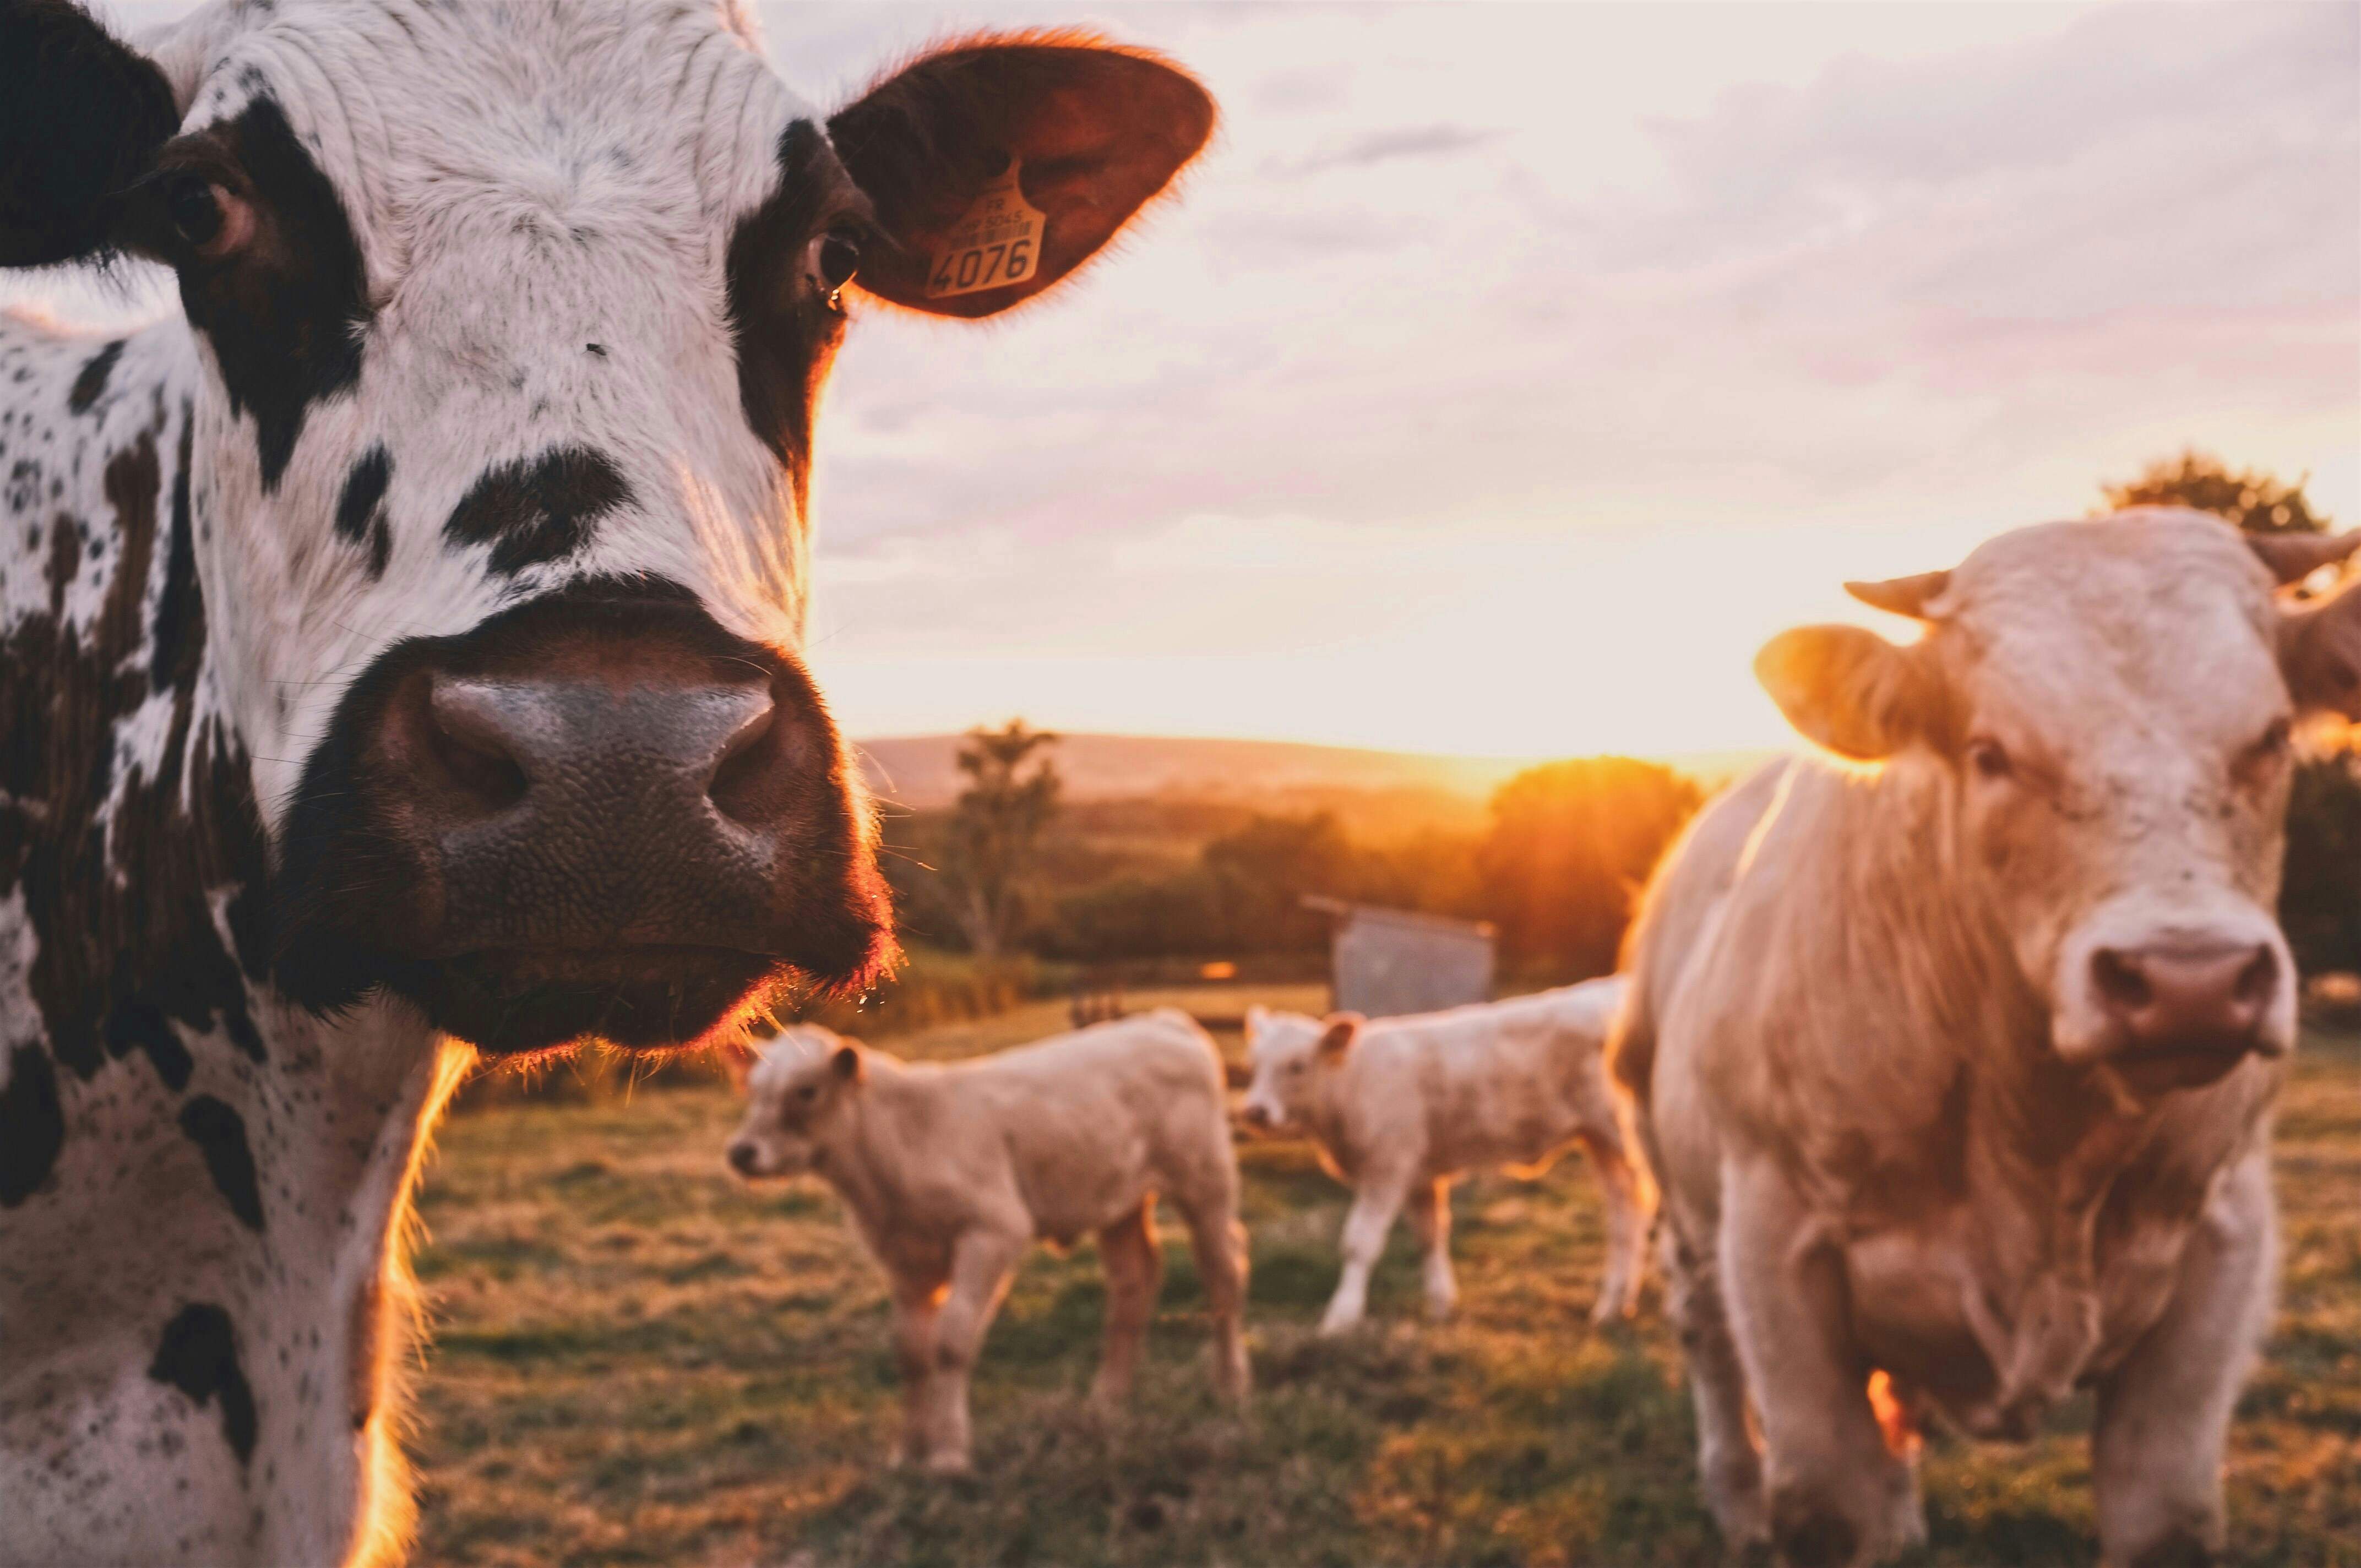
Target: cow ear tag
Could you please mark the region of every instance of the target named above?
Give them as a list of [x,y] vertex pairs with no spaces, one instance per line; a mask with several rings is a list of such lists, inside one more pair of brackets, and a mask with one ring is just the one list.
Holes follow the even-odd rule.
[[1006,170],[986,185],[965,214],[946,231],[929,270],[926,296],[939,299],[1018,284],[1031,279],[1038,269],[1040,244],[1046,228],[1046,214],[1027,203],[1017,181],[1022,161],[1011,156]]

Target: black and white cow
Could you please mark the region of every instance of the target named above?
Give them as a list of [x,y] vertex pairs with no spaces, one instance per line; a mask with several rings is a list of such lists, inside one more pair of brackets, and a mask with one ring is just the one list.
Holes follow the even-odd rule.
[[865,986],[892,955],[867,807],[798,655],[809,576],[806,485],[814,408],[853,297],[961,318],[990,315],[1052,286],[1099,250],[1204,144],[1213,107],[1189,78],[1151,58],[1063,34],[975,39],[927,54],[832,116],[785,88],[730,0],[225,0],[129,49],[61,0],[0,0],[0,267],[129,254],[174,269],[183,313],[115,341],[0,317],[0,1563],[338,1563],[399,1555],[409,1508],[388,1404],[407,1318],[401,1232],[424,1135],[471,1051],[529,1053],[595,1035],[644,1047],[723,1036],[782,985]]

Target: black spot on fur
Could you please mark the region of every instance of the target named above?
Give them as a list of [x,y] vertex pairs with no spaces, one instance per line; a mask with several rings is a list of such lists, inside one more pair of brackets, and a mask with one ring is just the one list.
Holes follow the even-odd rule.
[[153,63],[113,39],[81,6],[51,3],[0,5],[0,267],[46,266],[111,250],[115,195],[132,184],[181,121],[169,86]]
[[180,688],[194,680],[205,633],[203,607],[196,576],[190,494],[192,417],[184,414],[178,468],[172,489],[166,577],[154,616],[150,646],[150,682],[158,688]]
[[186,1102],[178,1119],[182,1132],[198,1146],[212,1179],[237,1219],[258,1233],[265,1227],[255,1163],[242,1118],[235,1108],[212,1095],[198,1095]]
[[252,1393],[240,1365],[233,1324],[226,1312],[217,1305],[201,1303],[185,1306],[166,1326],[148,1376],[179,1389],[202,1407],[217,1398],[225,1438],[242,1464],[251,1459],[258,1429],[258,1415]]
[[595,521],[631,502],[632,496],[627,481],[604,455],[585,448],[566,447],[487,471],[455,508],[444,529],[445,539],[459,544],[491,543],[490,566],[495,571],[509,576],[533,565],[566,558],[588,543]]
[[390,526],[381,506],[390,482],[390,457],[382,445],[372,446],[356,464],[346,478],[335,518],[335,525],[339,534],[357,545],[366,544],[369,551],[368,574],[372,580],[382,577],[390,554]]
[[37,1044],[22,1044],[12,1050],[7,1083],[0,1091],[0,1206],[14,1207],[38,1190],[48,1179],[64,1144],[65,1131],[55,1067],[48,1052]]
[[253,183],[259,232],[243,253],[218,264],[178,258],[183,308],[212,344],[234,411],[255,416],[263,485],[275,490],[292,453],[310,406],[355,386],[362,368],[361,335],[371,317],[361,253],[335,188],[309,156],[273,99],[260,95],[227,126],[200,135],[218,139]]
[[113,369],[125,346],[122,339],[108,344],[88,361],[78,375],[70,392],[68,402],[69,410],[77,414],[86,413],[104,392]]
[[130,1001],[118,1005],[106,1021],[105,1040],[110,1054],[119,1059],[136,1048],[145,1054],[164,1083],[176,1092],[186,1088],[193,1068],[192,1057],[162,1013],[149,1004]]
[[772,196],[739,223],[731,236],[726,264],[727,299],[737,357],[741,407],[751,430],[770,447],[786,472],[799,511],[807,504],[814,404],[842,334],[843,316],[828,306],[803,273],[803,256],[820,222],[831,188],[845,180],[825,138],[810,121],[797,119],[785,127],[777,148],[780,185]]

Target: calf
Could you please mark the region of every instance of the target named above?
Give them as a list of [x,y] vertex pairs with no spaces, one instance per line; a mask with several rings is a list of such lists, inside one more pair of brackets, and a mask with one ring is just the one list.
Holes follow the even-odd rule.
[[649,1048],[730,1035],[781,988],[861,988],[892,956],[870,815],[803,659],[812,422],[832,354],[863,298],[950,317],[985,316],[1047,290],[1104,244],[1205,139],[1212,105],[1188,78],[1154,60],[1065,35],[972,39],[922,57],[831,115],[786,90],[735,5],[679,0],[216,0],[130,49],[61,0],[0,0],[0,268],[133,255],[171,269],[180,306],[145,329],[104,341],[0,316],[0,1563],[332,1563],[397,1556],[406,1520],[390,1373],[405,1362],[401,1222],[427,1127],[471,1055],[547,1051],[589,1035]]
[[1221,1061],[1212,1042],[1185,1014],[1167,1009],[1083,1029],[982,1059],[943,1066],[905,1064],[814,1025],[791,1028],[766,1050],[750,1075],[750,1106],[727,1157],[746,1178],[818,1173],[835,1190],[889,1280],[906,1416],[894,1461],[959,1472],[970,1464],[969,1380],[972,1365],[1018,1258],[1038,1239],[1062,1249],[1094,1233],[1108,1282],[1104,1344],[1093,1397],[1111,1405],[1128,1395],[1160,1285],[1161,1263],[1152,1217],[1158,1195],[1169,1197],[1187,1223],[1215,1336],[1215,1381],[1224,1394],[1243,1401],[1249,1379],[1241,1326],[1247,1266]]
[[1321,1325],[1323,1333],[1341,1332],[1362,1321],[1370,1274],[1406,1201],[1423,1256],[1425,1299],[1431,1316],[1447,1317],[1458,1297],[1448,1252],[1451,1182],[1474,1168],[1505,1166],[1520,1176],[1537,1177],[1573,1142],[1585,1146],[1605,1190],[1609,1261],[1592,1319],[1601,1323],[1630,1312],[1638,1288],[1653,1199],[1647,1182],[1630,1159],[1603,1065],[1602,1046],[1622,982],[1608,978],[1496,1003],[1369,1023],[1349,1013],[1324,1021],[1251,1008],[1246,1026],[1253,1075],[1244,1112],[1248,1123],[1265,1128],[1299,1126],[1313,1139],[1324,1167],[1356,1193],[1343,1231],[1344,1272]]
[[1796,728],[1837,755],[1777,763],[1709,805],[1659,872],[1634,930],[1631,996],[1612,1051],[1665,1197],[1667,1291],[1688,1357],[1708,1502],[1734,1544],[1769,1536],[1795,1564],[1870,1564],[1923,1536],[1912,1427],[1938,1415],[1973,1435],[2021,1438],[2078,1387],[2097,1390],[2092,1464],[2103,1557],[2119,1567],[2199,1560],[2224,1539],[2220,1466],[2233,1407],[2269,1310],[2276,1264],[2268,1144],[2271,1108],[2295,1035],[2295,972],[2276,923],[2294,719],[2308,707],[2361,715],[2361,593],[2284,607],[2272,593],[2361,540],[2249,540],[2207,515],[2158,510],[2004,533],[1952,570],[1852,590],[1924,629],[1906,648],[1854,627],[1809,627],[1772,641],[1757,670]]

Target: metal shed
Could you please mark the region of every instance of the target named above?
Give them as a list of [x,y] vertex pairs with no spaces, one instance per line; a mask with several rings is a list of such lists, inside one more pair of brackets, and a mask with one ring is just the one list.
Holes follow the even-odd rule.
[[1332,944],[1332,1005],[1374,1017],[1426,1012],[1490,1000],[1495,973],[1495,932],[1492,925],[1312,896],[1304,905],[1336,916]]

